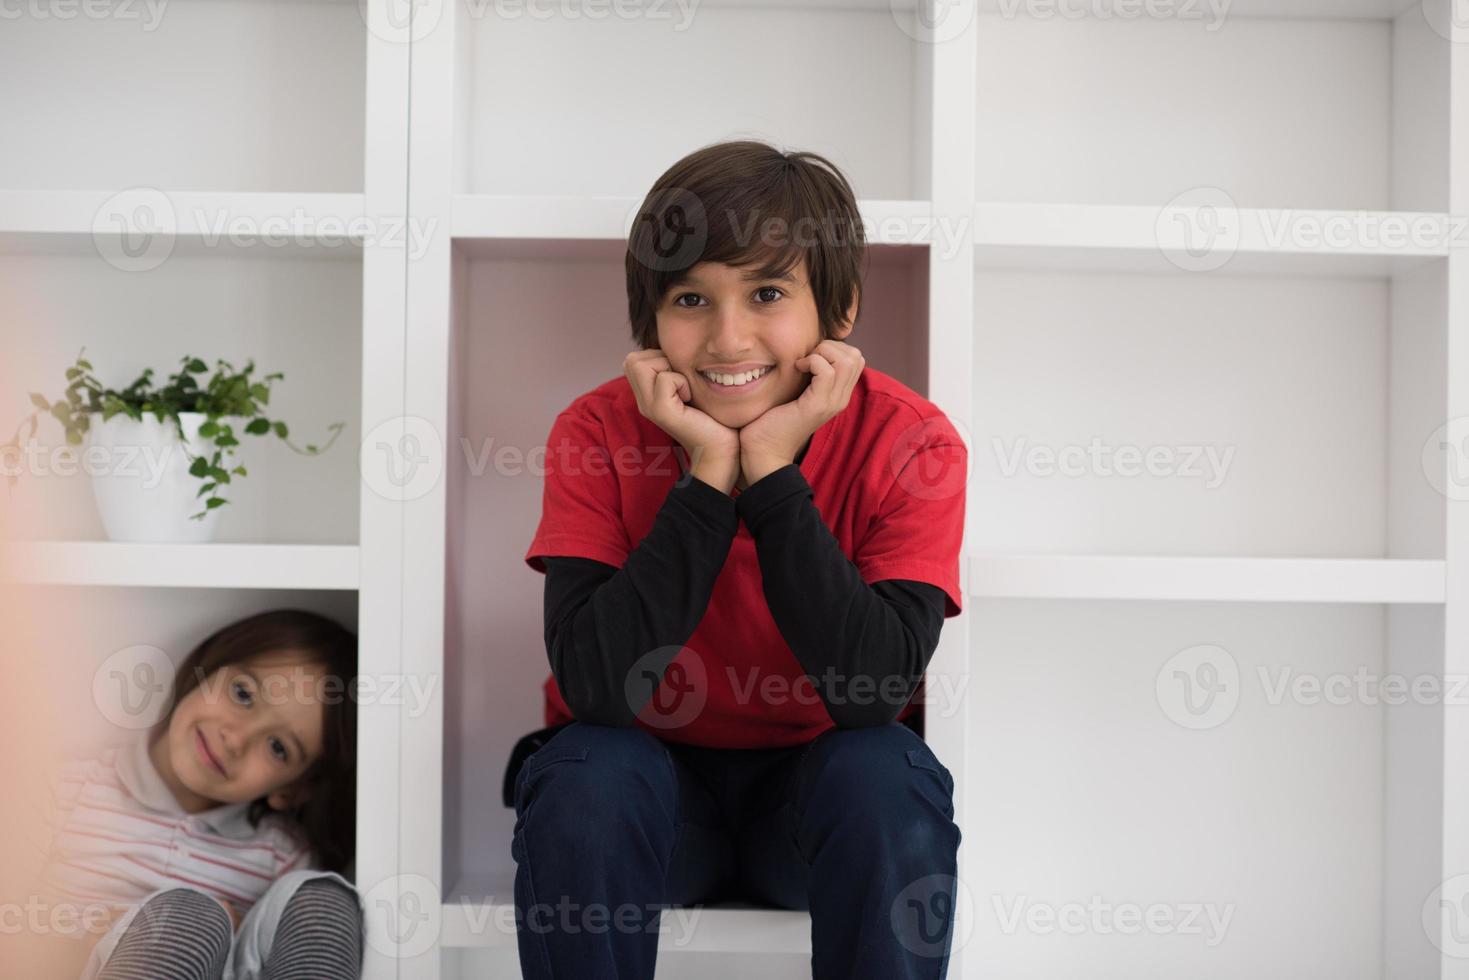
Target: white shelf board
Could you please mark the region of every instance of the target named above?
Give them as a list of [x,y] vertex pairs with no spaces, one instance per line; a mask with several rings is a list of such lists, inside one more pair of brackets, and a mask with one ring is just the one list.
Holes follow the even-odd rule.
[[270,589],[356,590],[359,582],[359,548],[355,545],[313,545],[225,543],[178,544],[60,541],[56,542],[7,542],[0,545],[0,581],[31,585]]
[[[809,954],[811,921],[808,912],[759,907],[744,903],[729,902],[663,910],[658,952],[729,953]],[[440,944],[442,948],[516,948],[517,942],[513,888],[513,872],[508,874],[466,876],[452,890],[443,905]]]
[[[451,227],[454,240],[572,240],[625,242],[636,211],[644,199],[640,196],[513,195],[455,194],[451,203]],[[930,201],[864,199],[858,202],[870,244],[910,245],[931,243],[933,236]]]
[[[1071,204],[1017,204],[990,202],[975,205],[974,248],[976,267],[986,269],[1118,271],[1168,273],[1200,272],[1186,248],[1208,258],[1206,270],[1218,274],[1386,277],[1448,256],[1453,226],[1449,215],[1441,213],[1238,208],[1221,218],[1185,208]],[[1222,228],[1217,238],[1205,238],[1197,228]]]
[[360,259],[363,233],[389,240],[402,232],[389,219],[372,226],[364,216],[364,196],[356,193],[209,192],[132,188],[121,190],[0,190],[0,252],[35,254],[97,254],[99,243],[117,240],[126,230],[156,230],[173,237],[170,254],[200,255],[227,252],[234,256]]
[[[1391,19],[1419,4],[1419,0],[1231,0],[1227,8],[1228,16],[1269,18],[1350,19],[1382,20]],[[1052,11],[1051,20],[1064,21],[1063,13],[1071,11],[1114,10],[1120,9],[1128,12],[1126,16],[1113,16],[1118,20],[1146,18],[1147,5],[1135,1],[1103,0],[1096,4],[1043,3],[1034,8],[1042,12],[1038,17]],[[977,9],[983,14],[1004,16],[1008,11],[1019,11],[1021,17],[1028,8],[1022,0],[977,0]],[[1190,12],[1187,16],[1203,19],[1211,8],[1209,4],[1201,2],[1195,5],[1171,5],[1166,9]]]
[[1445,600],[1445,562],[1438,560],[1388,559],[1000,555],[974,555],[968,561],[967,593],[974,598],[1034,598],[1270,602],[1384,603],[1442,604]]

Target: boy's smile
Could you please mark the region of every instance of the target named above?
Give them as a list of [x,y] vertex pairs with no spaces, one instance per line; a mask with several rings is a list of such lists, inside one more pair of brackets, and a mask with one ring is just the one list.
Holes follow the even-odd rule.
[[[657,310],[658,341],[673,370],[689,379],[691,404],[730,429],[740,429],[773,407],[796,399],[810,382],[810,375],[797,369],[794,362],[809,354],[823,338],[818,314],[803,257],[785,276],[761,277],[756,268],[705,261],[690,267],[683,278],[668,290]],[[835,339],[845,338],[852,325],[844,324]]]

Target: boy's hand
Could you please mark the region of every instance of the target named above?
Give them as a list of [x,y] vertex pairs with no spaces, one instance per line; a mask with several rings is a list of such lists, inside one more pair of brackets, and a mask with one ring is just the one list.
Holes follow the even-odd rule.
[[777,469],[793,463],[795,455],[818,428],[845,408],[849,402],[851,392],[866,363],[859,349],[840,341],[828,339],[820,342],[811,353],[795,362],[795,367],[811,374],[810,382],[798,398],[770,409],[738,431],[741,467],[748,484],[752,484]]
[[728,493],[739,477],[741,448],[739,432],[723,425],[707,414],[687,403],[692,396],[688,379],[673,369],[660,348],[629,352],[624,362],[624,369],[634,392],[640,413],[679,442],[689,457],[691,470],[696,477]]

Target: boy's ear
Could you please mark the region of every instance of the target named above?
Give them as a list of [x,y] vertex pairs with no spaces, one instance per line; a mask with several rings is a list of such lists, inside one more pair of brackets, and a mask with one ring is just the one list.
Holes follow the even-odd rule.
[[271,793],[267,798],[268,805],[275,811],[285,811],[300,805],[310,797],[310,788],[303,783],[298,782],[290,784]]
[[842,322],[836,325],[834,331],[835,339],[843,340],[849,335],[853,328],[859,300],[858,294],[854,291],[853,298]]

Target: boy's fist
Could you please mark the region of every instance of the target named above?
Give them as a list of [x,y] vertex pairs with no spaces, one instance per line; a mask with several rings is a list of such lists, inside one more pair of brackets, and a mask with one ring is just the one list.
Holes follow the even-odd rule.
[[693,398],[688,379],[674,370],[660,348],[629,352],[624,361],[624,370],[635,395],[640,413],[679,442],[689,456],[691,470],[696,477],[728,493],[737,481],[740,471],[740,437],[738,431],[725,426],[704,412],[687,403]]

